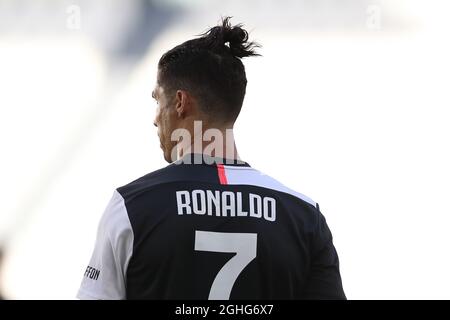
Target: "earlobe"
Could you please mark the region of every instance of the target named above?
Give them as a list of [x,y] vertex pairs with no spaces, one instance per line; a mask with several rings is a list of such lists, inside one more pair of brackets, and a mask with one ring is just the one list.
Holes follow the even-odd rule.
[[185,94],[180,90],[178,90],[177,93],[177,102],[176,109],[178,116],[178,118],[183,118],[185,110],[186,98]]
[[183,109],[184,109],[183,106],[182,101],[179,100],[177,103],[176,107],[176,111],[178,116],[178,118],[182,118],[184,112]]

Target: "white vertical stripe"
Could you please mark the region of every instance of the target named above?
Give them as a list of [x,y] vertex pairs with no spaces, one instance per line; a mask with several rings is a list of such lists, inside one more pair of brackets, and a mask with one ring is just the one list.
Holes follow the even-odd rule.
[[126,299],[126,276],[128,265],[132,255],[134,237],[132,228],[125,205],[124,199],[116,189],[104,212],[99,224],[95,246],[89,265],[92,268],[99,271],[99,278],[94,280],[84,276],[77,297],[81,299]]

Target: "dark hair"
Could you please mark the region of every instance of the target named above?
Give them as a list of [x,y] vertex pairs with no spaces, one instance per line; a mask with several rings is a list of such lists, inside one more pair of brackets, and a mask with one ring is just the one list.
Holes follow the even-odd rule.
[[230,17],[222,18],[222,24],[210,29],[199,37],[185,42],[166,52],[160,59],[158,65],[159,72],[158,81],[170,94],[179,89],[190,91],[199,102],[202,111],[216,121],[225,122],[234,121],[240,112],[245,94],[247,81],[244,66],[240,58],[259,55],[254,51],[259,45],[254,42],[248,42],[248,32],[243,29],[241,24],[232,26],[229,21]]

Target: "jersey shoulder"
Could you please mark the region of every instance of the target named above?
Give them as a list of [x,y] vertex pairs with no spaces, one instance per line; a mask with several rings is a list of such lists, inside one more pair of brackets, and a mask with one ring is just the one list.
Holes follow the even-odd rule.
[[151,189],[159,185],[164,184],[170,182],[176,181],[177,177],[176,171],[177,171],[176,165],[173,162],[172,164],[144,175],[124,185],[117,188],[117,192],[127,201],[131,199],[134,195],[138,195]]
[[317,203],[309,197],[288,187],[282,183],[278,180],[256,169],[252,168],[238,168],[232,167],[226,169],[227,178],[230,184],[247,184],[254,185],[260,187],[269,189],[289,195],[304,203],[309,205],[318,209],[319,207]]
[[220,180],[217,176],[217,168],[205,165],[185,165],[179,162],[173,162],[165,167],[147,174],[121,187],[117,188],[117,190],[127,202],[138,196],[148,192],[155,191],[154,193],[159,194],[154,190],[160,190],[165,185],[177,186],[177,184],[188,183],[210,182],[211,183],[217,182]]

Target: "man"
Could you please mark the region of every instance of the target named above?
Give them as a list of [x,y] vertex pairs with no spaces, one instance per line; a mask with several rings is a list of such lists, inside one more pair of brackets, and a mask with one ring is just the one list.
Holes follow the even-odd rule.
[[340,276],[338,257],[332,242],[332,236],[318,205],[309,198],[286,187],[274,179],[261,173],[239,158],[234,141],[232,129],[243,103],[247,80],[241,58],[255,55],[256,44],[248,41],[248,34],[240,25],[232,27],[227,17],[221,25],[211,29],[200,37],[186,42],[166,52],[158,63],[157,85],[152,93],[158,104],[154,125],[158,127],[158,134],[165,159],[172,164],[146,175],[116,190],[100,221],[94,253],[84,275],[78,298],[95,299],[345,299]]

